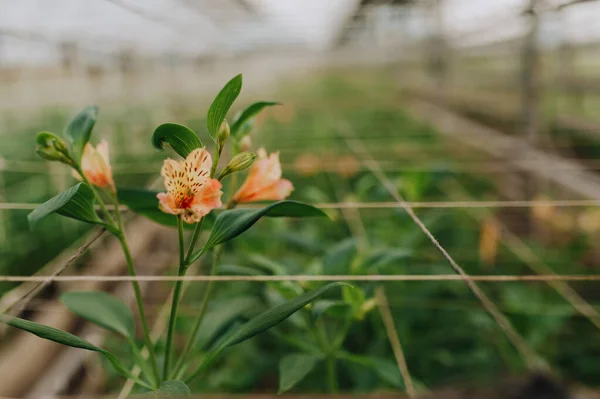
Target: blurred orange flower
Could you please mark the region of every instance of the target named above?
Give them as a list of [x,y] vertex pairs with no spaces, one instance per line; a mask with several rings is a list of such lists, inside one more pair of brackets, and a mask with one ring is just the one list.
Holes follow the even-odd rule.
[[303,176],[313,176],[321,170],[322,166],[321,161],[317,155],[310,153],[305,153],[300,155],[295,159],[294,168],[297,173]]
[[283,200],[293,191],[294,187],[290,181],[281,178],[282,174],[278,151],[267,156],[267,154],[264,148],[260,148],[257,152],[258,158],[251,167],[248,175],[245,181],[235,194],[232,200],[238,203],[243,203],[267,200]]
[[222,205],[221,198],[222,193],[221,189],[222,185],[217,179],[209,178],[212,165],[212,159],[210,154],[204,147],[192,151],[185,160],[179,161],[166,159],[161,170],[167,192],[156,194],[159,201],[159,207],[163,212],[175,215],[181,215],[185,223],[194,223],[198,222],[213,209],[218,208]]
[[[95,147],[88,142],[84,148],[81,160],[81,168],[86,178],[95,186],[108,189],[115,193],[116,190],[113,178],[109,157],[109,148],[106,140],[101,140],[96,147]],[[73,176],[82,181],[82,177],[75,171],[73,171]]]
[[479,253],[481,261],[489,266],[494,265],[497,255],[501,232],[501,228],[498,221],[495,217],[491,216],[484,220],[481,228],[480,239]]

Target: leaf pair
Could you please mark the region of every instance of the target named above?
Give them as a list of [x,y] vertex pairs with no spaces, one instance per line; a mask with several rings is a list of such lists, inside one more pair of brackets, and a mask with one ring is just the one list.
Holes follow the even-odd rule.
[[[186,126],[174,123],[166,123],[158,127],[155,131],[152,138],[152,142],[155,148],[162,149],[167,145],[171,147],[175,152],[184,158],[192,151],[203,146],[201,141],[196,133]],[[222,89],[215,98],[208,111],[206,123],[209,134],[212,140],[217,143],[219,130],[233,104],[241,92],[242,86],[242,75],[240,74],[230,80]],[[266,107],[279,104],[275,102],[256,102],[247,107],[234,121],[231,127],[231,135],[238,140],[248,133],[254,117]]]
[[[203,145],[197,134],[192,130],[184,125],[173,123],[167,123],[159,126],[155,131],[152,137],[152,142],[155,148],[162,149],[167,145],[171,147],[177,154],[184,158],[196,148],[201,148]],[[216,143],[219,129],[228,112],[241,91],[242,85],[242,74],[236,76],[227,83],[215,98],[208,111],[207,118],[207,127],[212,140]]]

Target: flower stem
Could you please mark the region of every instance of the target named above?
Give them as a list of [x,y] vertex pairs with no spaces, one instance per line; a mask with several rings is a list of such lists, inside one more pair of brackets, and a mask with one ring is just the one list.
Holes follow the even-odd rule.
[[[157,382],[160,382],[160,378],[159,374],[153,346],[145,313],[141,291],[139,284],[137,280],[132,280],[132,284],[134,291],[137,306],[140,317],[145,343],[147,347],[154,377]],[[126,239],[125,233],[120,213],[118,210],[119,206],[119,202],[115,193],[112,197],[113,202],[117,210],[116,214],[118,233],[117,237],[122,247],[125,256],[129,274],[130,276],[135,277],[136,275],[134,264]]]
[[189,261],[194,251],[196,243],[198,239],[201,232],[202,225],[205,218],[202,218],[196,225],[196,226],[189,244],[188,250],[185,257],[185,265],[186,269],[190,266]]
[[[137,280],[132,280],[132,284],[135,296],[143,332],[145,343],[148,349],[150,361],[155,379],[160,382],[160,378],[159,374],[153,346],[145,313],[140,287]],[[122,247],[127,263],[129,275],[135,277],[136,275],[131,254],[129,250],[124,231],[121,229],[118,237]]]
[[[214,283],[213,281],[209,281],[206,286],[200,307],[200,312],[195,324],[180,358],[176,366],[174,375],[177,379],[182,370],[196,340],[196,337],[201,326],[205,315]],[[213,252],[213,258],[210,272],[210,276],[215,275],[218,269],[218,262],[221,254],[222,246],[217,246]]]
[[325,361],[327,381],[328,386],[330,393],[334,394],[338,392],[337,374],[336,367],[336,360],[335,355],[331,354],[326,357]]
[[153,375],[152,371],[149,367],[149,365],[146,358],[145,360],[132,337],[129,341],[134,357],[138,360],[140,368],[145,374],[149,380],[154,389],[158,388],[159,384]]
[[[171,355],[173,342],[173,338],[176,322],[179,304],[183,283],[181,280],[176,282],[173,295],[167,335],[165,354],[163,372],[163,380],[167,380],[169,375],[171,360]],[[183,276],[186,270],[185,261],[184,236],[183,227],[183,218],[179,215],[177,219],[179,242],[179,251],[180,263],[179,265],[178,276]]]
[[314,326],[315,332],[317,339],[322,351],[326,354],[325,362],[327,383],[329,390],[331,394],[337,393],[338,389],[336,365],[336,351],[328,341],[326,332],[325,327],[322,323],[318,323],[318,324]]

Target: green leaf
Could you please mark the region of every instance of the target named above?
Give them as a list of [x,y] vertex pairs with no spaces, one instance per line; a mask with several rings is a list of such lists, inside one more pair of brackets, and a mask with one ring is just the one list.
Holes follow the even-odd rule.
[[232,239],[241,234],[248,229],[260,219],[264,216],[271,217],[305,217],[326,216],[321,210],[310,205],[295,201],[286,200],[274,203],[260,210],[242,209],[236,209],[222,212],[217,218],[214,224],[213,228],[205,246],[205,251],[217,245]]
[[317,356],[306,354],[292,354],[284,356],[280,361],[279,366],[279,386],[278,395],[285,392],[292,388],[314,369],[321,359]]
[[356,241],[352,238],[348,238],[337,243],[325,253],[323,261],[323,273],[327,275],[343,275],[350,274],[353,260],[357,252]]
[[87,185],[83,183],[79,183],[42,204],[32,211],[27,217],[30,227],[34,227],[38,222],[50,214],[55,212],[67,217],[90,223],[102,225],[109,228],[97,215],[94,208],[94,195],[92,189]]
[[249,296],[240,296],[232,298],[216,301],[206,314],[205,318],[196,338],[196,347],[203,348],[208,348],[212,343],[220,338],[221,333],[245,312],[255,309],[261,305],[255,297]]
[[248,276],[254,276],[265,275],[264,271],[252,267],[230,264],[226,264],[222,265],[219,265],[218,275],[227,275]]
[[229,81],[223,88],[215,98],[209,109],[207,116],[207,128],[212,139],[216,142],[219,129],[229,110],[241,91],[242,85],[242,75],[240,74]]
[[104,350],[70,333],[51,327],[43,325],[27,320],[14,317],[9,317],[4,315],[0,315],[0,321],[12,326],[31,333],[39,337],[59,343],[68,346],[103,353]]
[[361,272],[374,271],[382,272],[388,266],[394,267],[398,266],[398,262],[410,258],[413,253],[411,250],[400,248],[387,248],[378,250],[371,253],[362,261]]
[[172,123],[166,123],[157,127],[152,136],[152,143],[155,148],[162,150],[166,144],[169,146],[178,154],[184,158],[195,149],[203,147],[202,143],[194,131],[183,125]]
[[121,373],[139,382],[123,365],[113,354],[86,341],[72,334],[59,329],[39,324],[28,320],[0,315],[0,321],[12,326],[33,334],[41,338],[49,340],[66,346],[83,349],[100,353]]
[[345,315],[348,310],[352,307],[349,303],[339,300],[319,300],[314,303],[312,307],[312,312],[314,320],[318,320],[322,315],[326,313],[341,317]]
[[397,364],[384,358],[379,357],[358,355],[341,352],[340,355],[341,358],[352,362],[371,369],[384,381],[397,388],[403,389],[405,385],[402,377],[399,371]]
[[342,287],[342,295],[343,301],[349,305],[352,309],[355,317],[360,318],[362,306],[366,299],[365,293],[362,288],[356,288],[352,287],[352,289],[348,287]]
[[345,286],[352,287],[351,285],[341,282],[335,282],[327,285],[319,289],[308,292],[280,305],[274,307],[253,318],[242,326],[223,344],[221,349],[240,343],[280,323],[305,306],[331,289],[336,287]]
[[83,150],[89,140],[98,115],[98,107],[94,106],[89,106],[80,111],[69,123],[65,129],[64,135],[71,144],[72,146],[76,161],[80,161]]
[[[156,196],[160,191],[137,188],[119,187],[117,193],[120,203],[129,207],[132,211],[153,221],[159,224],[175,228],[177,227],[177,220],[176,216],[164,212],[159,209],[159,203]],[[215,213],[211,213],[204,217],[203,229],[212,227],[215,217]],[[195,229],[195,224],[190,224],[184,223],[184,229]]]
[[176,398],[184,396],[191,396],[191,390],[184,382],[176,380],[168,380],[163,382],[157,391],[155,391],[158,398]]
[[244,134],[239,134],[247,131],[241,129],[241,127],[252,120],[257,114],[261,112],[264,108],[269,106],[280,105],[280,103],[276,102],[255,102],[246,108],[235,120],[231,126],[231,133],[233,137],[240,139]]
[[61,302],[73,312],[85,319],[102,327],[120,334],[127,338],[134,339],[135,335],[135,327],[133,317],[130,309],[117,298],[109,294],[99,291],[73,291],[62,294],[60,298]]

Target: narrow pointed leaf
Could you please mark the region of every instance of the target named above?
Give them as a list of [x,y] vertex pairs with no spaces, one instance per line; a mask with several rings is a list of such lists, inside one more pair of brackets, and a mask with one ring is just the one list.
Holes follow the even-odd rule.
[[157,127],[152,136],[152,143],[155,148],[163,150],[165,145],[169,146],[178,154],[184,158],[195,149],[203,146],[201,141],[195,132],[183,125],[172,123],[166,123]]
[[169,380],[163,382],[159,388],[155,393],[157,394],[158,398],[177,398],[191,395],[191,390],[184,382],[176,380]]
[[311,372],[319,362],[321,359],[315,355],[305,354],[291,354],[283,357],[279,364],[279,386],[278,395],[285,392],[292,388]]
[[217,358],[222,351],[228,347],[242,342],[280,323],[311,302],[332,288],[342,286],[350,286],[349,284],[341,282],[335,282],[327,285],[317,290],[308,292],[280,305],[274,307],[253,318],[238,328],[227,333],[218,346],[213,350],[207,353],[205,359],[196,370],[185,382],[191,381],[204,372]]
[[241,91],[242,85],[242,75],[240,74],[229,81],[223,88],[215,98],[209,109],[207,116],[207,128],[212,139],[216,142],[219,129],[229,110]]
[[71,291],[63,294],[60,298],[61,302],[73,312],[85,319],[102,327],[122,335],[132,340],[135,336],[135,329],[133,317],[131,311],[125,304],[115,297],[109,294],[99,291]]
[[38,222],[50,214],[57,213],[67,217],[90,223],[96,224],[105,225],[95,212],[94,205],[94,195],[92,189],[84,183],[80,183],[70,188],[53,198],[40,205],[28,215],[28,220],[30,227],[34,227]]
[[85,146],[89,141],[92,131],[97,119],[98,113],[98,107],[94,106],[89,106],[80,111],[69,123],[65,129],[64,135],[71,144],[76,161],[80,161],[83,150]]
[[104,350],[72,334],[59,329],[39,324],[28,320],[1,315],[0,320],[1,321],[9,325],[31,333],[39,337],[59,343],[68,346],[102,353]]
[[280,323],[302,308],[322,295],[327,291],[333,288],[343,286],[352,286],[342,282],[335,282],[327,285],[319,289],[308,292],[280,305],[274,307],[251,319],[237,330],[223,345],[222,349],[240,343]]
[[113,366],[117,370],[125,376],[135,379],[119,360],[116,356],[102,348],[98,347],[83,339],[72,334],[56,328],[39,324],[28,320],[2,315],[0,315],[0,321],[19,329],[29,332],[41,338],[49,340],[67,346],[97,352],[103,355]]
[[235,120],[231,126],[231,135],[239,139],[244,135],[240,134],[245,130],[241,130],[241,127],[247,123],[252,121],[252,119],[266,107],[277,105],[281,104],[277,102],[255,102],[246,108]]
[[264,216],[271,217],[305,217],[326,216],[321,210],[310,205],[295,201],[286,200],[274,203],[260,210],[242,209],[236,209],[222,212],[215,221],[213,228],[205,246],[205,251],[219,244],[230,240],[243,233]]
[[[160,191],[137,188],[119,187],[117,193],[120,203],[129,207],[132,211],[153,221],[159,224],[175,228],[177,227],[177,220],[176,216],[164,212],[159,209],[159,203],[156,196]],[[205,218],[203,225],[203,229],[207,229],[211,227],[215,218],[214,213],[210,213]],[[191,230],[195,228],[195,224],[189,224],[185,223],[184,228]]]

